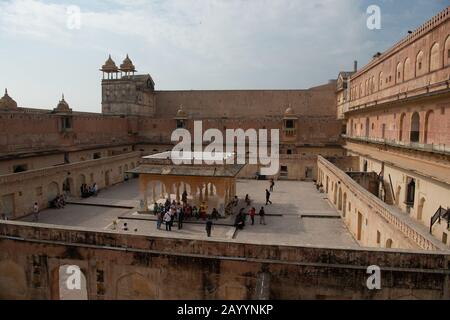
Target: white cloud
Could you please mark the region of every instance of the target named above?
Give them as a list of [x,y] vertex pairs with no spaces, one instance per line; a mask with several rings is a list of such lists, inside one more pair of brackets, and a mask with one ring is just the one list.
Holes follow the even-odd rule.
[[[119,64],[125,53],[129,53],[140,72],[150,72],[156,80],[158,88],[169,89],[289,88],[306,87],[322,83],[335,76],[343,68],[351,68],[355,54],[370,56],[376,43],[366,37],[365,9],[359,0],[156,0],[114,0],[98,2],[83,0],[64,1],[11,0],[0,2],[0,38],[12,40],[15,44],[3,49],[6,54],[14,54],[16,47],[40,43],[49,44],[55,55],[64,56],[68,51],[78,56],[68,72],[91,69],[81,76],[95,80],[98,75],[98,68],[92,68],[92,56],[100,60],[93,63],[99,66],[110,52]],[[81,30],[69,30],[66,26],[68,5],[79,5],[81,10]],[[99,104],[98,97],[89,95],[83,104]],[[81,79],[79,87],[88,86]],[[85,93],[94,89],[85,87]],[[42,79],[43,83],[53,79]]]

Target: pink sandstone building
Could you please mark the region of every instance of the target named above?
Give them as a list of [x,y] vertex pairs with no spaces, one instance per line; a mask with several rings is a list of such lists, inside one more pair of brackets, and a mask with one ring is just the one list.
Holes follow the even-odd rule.
[[[20,98],[6,90],[0,102],[0,299],[61,299],[61,267],[77,264],[83,272],[84,293],[78,297],[96,299],[450,299],[450,6],[386,51],[375,55],[367,65],[349,72],[340,72],[337,79],[313,88],[301,90],[158,91],[151,74],[138,74],[129,56],[118,66],[110,55],[101,68],[102,114],[72,111],[69,97],[55,98],[55,106],[45,110],[20,107]],[[146,156],[172,150],[171,133],[178,127],[193,132],[195,120],[203,120],[203,129],[280,129],[280,167],[275,179],[276,189],[273,195],[277,202],[269,219],[273,227],[237,231],[232,224],[217,227],[217,238],[207,239],[192,223],[184,233],[170,235],[155,233],[151,216],[140,213],[138,202],[174,194],[174,185],[159,186],[157,190],[140,190],[134,179]],[[263,205],[264,200],[258,198],[268,183],[253,179],[261,167],[248,164],[236,175],[232,193],[242,198],[247,194]],[[372,291],[365,286],[367,266],[378,265],[383,270],[382,290]],[[212,184],[198,183],[188,191],[195,199],[198,187],[200,197],[212,196],[217,188]],[[83,201],[80,187],[94,183],[100,188],[99,198]],[[64,194],[70,202],[67,209],[48,208],[58,194]],[[128,221],[134,230],[112,228],[113,221]],[[42,220],[32,222],[34,202],[42,211]],[[126,197],[127,191],[135,189],[141,193]],[[180,276],[176,281],[170,276],[174,271]]]

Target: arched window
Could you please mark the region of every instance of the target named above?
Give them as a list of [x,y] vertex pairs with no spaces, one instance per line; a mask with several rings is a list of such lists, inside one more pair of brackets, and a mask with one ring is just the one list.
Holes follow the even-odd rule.
[[400,61],[397,65],[396,72],[397,70],[396,75],[396,83],[401,83],[403,80],[403,66],[401,62]]
[[424,137],[424,143],[429,144],[435,142],[434,139],[435,136],[434,136],[433,132],[430,132],[430,128],[433,128],[434,114],[435,113],[431,110],[429,111],[428,111],[425,117]]
[[404,63],[404,67],[403,76],[404,81],[408,80],[412,78],[411,66],[411,62],[409,58],[407,58]]
[[392,248],[393,244],[393,243],[392,239],[388,239],[386,242],[386,248]]
[[404,141],[405,138],[404,135],[405,130],[404,130],[406,114],[404,113],[400,115],[399,130],[399,141]]
[[430,51],[430,59],[429,57],[430,65],[430,71],[433,71],[439,69],[441,66],[439,50],[439,45],[438,43],[434,43]]
[[416,111],[412,116],[411,121],[410,140],[412,142],[419,142],[420,136],[420,117],[418,113]]
[[450,65],[450,34],[445,41],[444,50],[444,57],[443,62],[444,60],[444,65],[446,66]]
[[416,58],[416,62],[415,71],[416,76],[417,76],[421,75],[425,73],[424,58],[423,60],[424,55],[422,51],[421,51],[417,54]]
[[383,72],[380,72],[379,75],[378,82],[378,86],[379,90],[382,90],[383,84],[382,86],[383,82]]
[[368,137],[369,137],[370,129],[369,131],[370,122],[369,118],[366,118],[365,132],[365,136]]

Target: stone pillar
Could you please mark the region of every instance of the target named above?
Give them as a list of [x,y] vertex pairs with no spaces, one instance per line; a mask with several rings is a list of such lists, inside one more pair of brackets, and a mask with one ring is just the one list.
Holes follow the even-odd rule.
[[176,201],[177,203],[180,202],[180,183],[176,183]]
[[214,186],[212,182],[210,185],[210,195],[213,196],[214,194]]
[[148,204],[147,195],[148,181],[148,177],[147,177],[144,175],[140,175],[140,186],[142,198],[141,201],[142,208],[141,208],[144,212],[148,212]]
[[229,186],[227,181],[226,183],[225,181],[225,187],[224,185],[225,191],[225,207],[227,206],[230,200]]
[[202,182],[199,186],[199,191],[200,189],[199,195],[199,199],[201,204],[203,201],[203,184]]
[[165,198],[164,191],[164,184],[160,181],[159,180],[160,186],[160,198],[164,199]]
[[157,202],[156,201],[156,196],[155,183],[153,183],[152,186],[152,193],[153,203]]

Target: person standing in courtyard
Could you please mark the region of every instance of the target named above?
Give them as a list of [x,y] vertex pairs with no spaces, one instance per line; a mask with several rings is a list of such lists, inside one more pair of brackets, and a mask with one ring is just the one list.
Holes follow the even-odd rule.
[[207,236],[210,237],[211,237],[211,232],[213,224],[213,222],[211,218],[212,217],[209,217],[206,223],[206,228]]
[[170,211],[166,211],[165,215],[164,216],[164,221],[166,225],[166,231],[171,231],[171,222],[172,218],[170,213],[168,212]]
[[274,191],[274,187],[275,183],[273,178],[271,178],[270,181],[270,192],[273,192]]
[[263,207],[262,206],[259,212],[260,220],[260,224],[266,225],[265,218],[265,211]]
[[254,221],[256,213],[256,209],[253,207],[252,207],[249,212],[249,213],[251,220],[252,223],[250,224],[254,225]]
[[35,202],[33,208],[34,221],[37,222],[39,219],[39,208],[37,202]]
[[182,229],[183,227],[183,223],[185,214],[184,212],[184,208],[179,208],[177,212],[178,212],[178,229]]
[[161,225],[163,221],[163,214],[162,210],[157,210],[156,219],[157,217],[157,229],[159,230],[161,229]]
[[266,205],[271,204],[272,204],[272,201],[270,199],[271,193],[269,192],[270,191],[266,189],[265,192],[266,190]]

